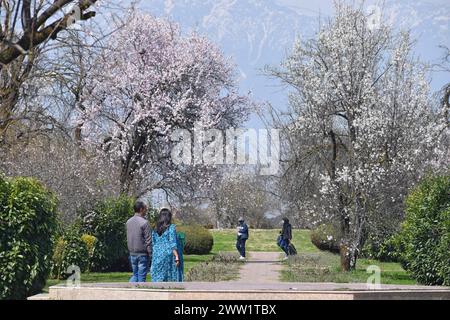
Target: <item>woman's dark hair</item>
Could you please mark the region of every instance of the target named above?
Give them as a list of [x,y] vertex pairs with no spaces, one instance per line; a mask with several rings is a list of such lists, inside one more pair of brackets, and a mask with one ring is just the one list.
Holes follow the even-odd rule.
[[170,210],[166,208],[164,208],[160,210],[160,211],[158,220],[156,224],[156,231],[160,237],[163,233],[164,233],[171,224],[172,222],[172,214]]
[[289,224],[289,219],[285,217],[282,219],[285,224]]

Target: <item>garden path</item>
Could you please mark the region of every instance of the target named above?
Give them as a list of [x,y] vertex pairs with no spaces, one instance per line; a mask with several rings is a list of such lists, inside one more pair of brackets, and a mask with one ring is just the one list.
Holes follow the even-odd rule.
[[277,283],[281,282],[280,277],[280,272],[282,269],[282,265],[281,261],[282,255],[278,252],[248,252],[248,259],[242,267],[240,271],[240,278],[234,282],[247,283]]

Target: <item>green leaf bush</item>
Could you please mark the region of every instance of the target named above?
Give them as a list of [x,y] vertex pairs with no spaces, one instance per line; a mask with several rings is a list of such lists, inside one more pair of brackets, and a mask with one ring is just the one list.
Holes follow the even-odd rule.
[[219,253],[213,256],[211,260],[212,262],[216,262],[228,264],[231,263],[244,263],[243,261],[239,260],[240,255],[238,253],[226,252],[219,252]]
[[229,281],[235,279],[239,277],[239,269],[244,263],[238,259],[239,255],[232,253],[220,253],[216,255],[209,261],[198,264],[191,268],[186,274],[185,281],[191,282],[193,281],[208,282]]
[[399,235],[399,239],[401,248],[400,254],[403,266],[420,283],[430,285],[450,285],[450,175],[438,177],[430,177],[426,179],[415,189],[410,193],[406,200],[406,217]]
[[60,237],[56,243],[53,256],[52,275],[54,278],[61,279],[65,279],[71,274],[67,274],[67,271],[70,266],[74,265],[79,267],[81,272],[85,272],[88,271],[90,260],[88,245],[83,241],[81,236],[78,231],[72,228],[61,237]]
[[53,193],[48,190],[39,182],[33,179],[20,177],[8,180],[0,175],[0,299],[24,299],[29,296],[39,293],[45,285],[47,279],[50,272],[54,238],[57,228],[57,200]]
[[94,255],[95,257],[96,249],[97,238],[94,236],[87,234],[83,234],[81,237],[81,239],[84,243],[85,244],[88,251],[89,261],[87,272],[91,272],[90,271],[92,268],[92,262]]
[[124,272],[130,269],[128,257],[128,253],[125,224],[128,219],[134,215],[133,207],[136,199],[130,197],[122,196],[118,198],[105,200],[96,204],[92,210],[87,210],[81,213],[77,223],[81,234],[88,234],[94,236],[96,239],[93,250],[93,255],[91,259],[91,271],[100,272]]
[[311,231],[310,236],[311,241],[319,250],[332,252],[335,253],[339,253],[340,249],[340,244],[341,238],[340,233],[338,228],[332,224],[323,224],[318,227],[314,230]]
[[397,235],[393,235],[385,239],[369,238],[366,242],[363,248],[362,253],[362,257],[378,260],[382,262],[401,262],[400,251],[401,253],[401,244],[399,239]]
[[199,225],[182,225],[177,227],[177,232],[181,232],[185,233],[186,243],[184,247],[184,254],[197,254],[202,255],[210,253],[214,244],[213,237],[209,230]]

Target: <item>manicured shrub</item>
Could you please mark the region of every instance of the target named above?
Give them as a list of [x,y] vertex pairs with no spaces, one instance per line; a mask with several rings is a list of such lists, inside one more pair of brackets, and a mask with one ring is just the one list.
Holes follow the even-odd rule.
[[406,219],[402,226],[402,230],[399,236],[402,248],[401,257],[404,266],[419,283],[431,285],[450,285],[450,175],[439,177],[431,177],[426,179],[414,190],[408,196],[406,202]]
[[72,229],[65,233],[62,237],[59,238],[56,244],[53,256],[52,277],[59,279],[65,279],[71,274],[67,274],[68,268],[73,265],[79,267],[81,272],[87,272],[89,265],[89,250],[86,244],[82,239],[79,233],[76,230]]
[[310,236],[311,242],[320,250],[325,251],[329,251],[335,253],[339,253],[340,249],[340,242],[341,238],[339,230],[337,227],[331,224],[320,225],[317,229],[311,231]]
[[220,253],[214,256],[210,261],[204,262],[196,265],[189,270],[186,275],[185,280],[189,282],[192,281],[215,282],[220,281],[228,281],[239,277],[239,270],[243,263],[238,259],[239,255],[234,254],[230,253]]
[[99,203],[91,210],[86,211],[81,214],[78,223],[80,227],[80,232],[84,234],[89,234],[95,237],[96,239],[91,260],[91,271],[105,271],[112,272],[129,271],[129,266],[125,224],[128,219],[134,215],[133,205],[136,199],[123,196],[116,199],[109,199]]
[[366,242],[362,251],[361,256],[371,259],[375,259],[384,262],[400,262],[401,260],[400,254],[401,250],[400,247],[401,245],[396,234],[384,240],[380,239],[369,238]]
[[23,178],[7,179],[0,176],[0,299],[23,299],[41,291],[45,284],[50,272],[54,237],[57,226],[57,216],[56,212],[57,202],[56,197],[39,182],[30,178]]
[[213,262],[218,262],[227,264],[230,263],[243,263],[243,261],[239,260],[239,256],[241,256],[237,253],[227,252],[219,252],[218,254],[214,255],[212,259],[210,260]]
[[187,226],[183,225],[181,226],[177,226],[177,232],[181,232],[185,233],[186,245],[185,243],[184,252],[186,254],[208,254],[212,250],[213,244],[213,237],[209,230],[201,226],[197,225],[191,225]]

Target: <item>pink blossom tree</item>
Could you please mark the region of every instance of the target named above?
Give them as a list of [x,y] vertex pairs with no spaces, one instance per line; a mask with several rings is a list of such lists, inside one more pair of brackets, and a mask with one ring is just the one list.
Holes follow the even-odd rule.
[[166,179],[180,183],[180,175],[185,176],[192,171],[188,168],[175,165],[170,158],[171,143],[170,136],[174,129],[193,129],[195,123],[200,123],[203,127],[223,129],[241,124],[246,118],[252,105],[248,97],[239,95],[237,87],[232,62],[224,57],[220,50],[206,38],[195,34],[183,36],[177,25],[169,21],[142,14],[133,14],[125,26],[113,35],[109,47],[102,52],[88,78],[79,107],[80,113],[79,122],[82,126],[83,140],[99,147],[120,163],[120,182],[122,193],[133,191],[163,187]]

